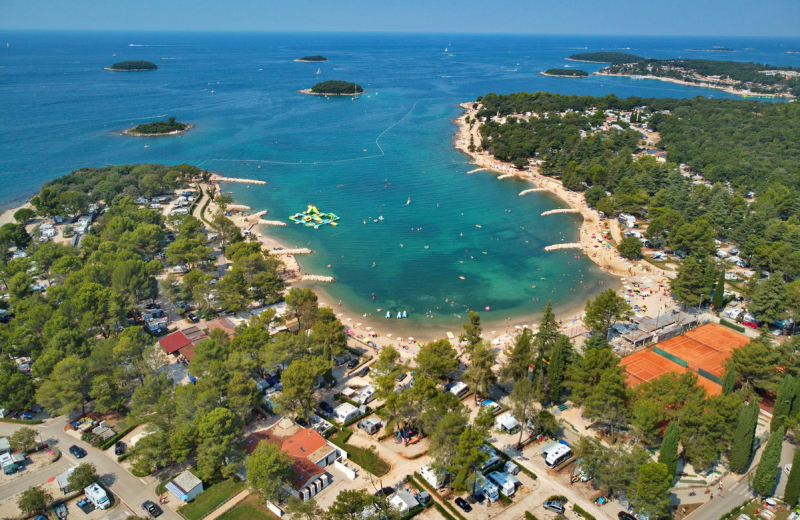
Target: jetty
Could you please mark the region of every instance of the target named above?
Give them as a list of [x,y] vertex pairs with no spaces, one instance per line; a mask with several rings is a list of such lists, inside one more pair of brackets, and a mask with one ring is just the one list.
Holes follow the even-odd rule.
[[224,177],[215,174],[210,177],[210,182],[225,182],[240,183],[260,185],[265,185],[268,183],[266,181],[260,180],[241,178]]
[[335,278],[331,276],[313,275],[308,274],[304,274],[301,278],[302,281],[310,281],[327,282],[331,282],[335,281]]
[[250,206],[241,204],[228,204],[226,209],[235,210],[249,210],[253,209]]
[[516,175],[512,173],[506,173],[508,174],[504,174],[497,177],[498,180],[501,180],[506,178],[513,177]]
[[522,191],[517,195],[522,196],[529,193],[536,192],[548,191],[547,188],[533,188],[531,189],[527,189]]
[[546,211],[541,214],[541,216],[545,216],[554,214],[569,213],[579,213],[580,211],[579,209],[573,208],[565,208],[561,209],[557,209]]
[[564,249],[581,249],[581,243],[563,243],[562,244],[558,244],[547,246],[544,248],[546,251],[550,251]]
[[270,251],[270,254],[277,255],[290,255],[307,254],[311,254],[312,250],[305,248],[296,248],[294,249],[286,249],[274,250]]
[[487,168],[476,168],[478,169],[474,169],[466,173],[469,174],[470,174],[478,172],[487,170]]
[[259,219],[258,222],[260,224],[267,225],[280,226],[284,226],[288,225],[286,223],[281,221],[271,220]]

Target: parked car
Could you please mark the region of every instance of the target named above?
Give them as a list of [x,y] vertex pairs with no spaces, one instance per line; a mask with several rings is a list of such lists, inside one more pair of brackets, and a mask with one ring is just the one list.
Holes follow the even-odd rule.
[[73,445],[69,447],[68,451],[74,456],[79,459],[80,459],[86,456],[87,454],[86,450],[76,445]]
[[121,455],[125,453],[126,449],[126,445],[123,441],[118,441],[115,445],[114,451],[116,456],[117,455]]
[[552,511],[559,514],[563,514],[565,511],[564,505],[560,502],[555,500],[549,500],[545,501],[543,505],[544,509]]
[[352,369],[356,367],[358,365],[359,361],[358,357],[354,359],[351,359],[347,364],[348,369]]
[[376,497],[387,497],[393,494],[395,490],[391,487],[387,486],[377,491],[375,494]]
[[397,381],[400,382],[404,381],[406,378],[408,374],[405,372],[401,372],[397,377]]
[[467,513],[472,511],[472,507],[470,505],[465,499],[461,497],[457,497],[455,500],[455,504],[459,506],[463,511],[467,512]]
[[362,377],[366,376],[369,372],[370,371],[370,367],[363,367],[357,374],[358,376]]
[[197,323],[201,320],[200,319],[196,313],[192,312],[191,312],[187,314],[187,318],[193,323]]
[[432,499],[430,494],[426,491],[421,491],[421,492],[415,495],[415,499],[422,505],[424,506],[428,505],[431,501]]
[[332,414],[333,413],[333,409],[332,405],[327,402],[324,401],[319,403],[319,408],[328,414]]
[[149,500],[142,503],[142,507],[148,514],[151,518],[155,518],[159,516],[163,513],[162,509],[157,505]]
[[619,511],[618,516],[619,520],[637,520],[635,516],[632,514],[625,511]]

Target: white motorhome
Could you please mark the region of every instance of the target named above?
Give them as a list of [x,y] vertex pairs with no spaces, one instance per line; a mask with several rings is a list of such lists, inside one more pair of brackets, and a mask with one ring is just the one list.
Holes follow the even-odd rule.
[[519,480],[515,477],[505,472],[493,471],[488,476],[489,480],[496,484],[502,494],[508,497],[512,497],[515,493]]
[[496,485],[482,475],[478,475],[474,484],[473,491],[473,496],[478,497],[482,495],[490,502],[496,502],[499,498],[499,491]]
[[93,505],[99,509],[105,509],[110,508],[111,502],[105,490],[96,483],[93,483],[84,489],[85,496]]
[[421,477],[433,487],[434,489],[438,489],[444,485],[447,475],[447,473],[443,471],[438,471],[434,470],[431,466],[427,465],[421,468],[419,472]]
[[361,412],[356,407],[349,403],[342,403],[334,409],[332,416],[337,421],[342,424],[343,424],[359,416]]
[[477,448],[488,455],[490,455],[480,468],[480,471],[484,471],[502,461],[497,455],[495,449],[485,444],[482,445]]
[[374,400],[374,395],[375,391],[372,386],[364,386],[361,390],[356,399],[361,405],[365,405]]
[[551,468],[559,466],[573,456],[573,454],[569,446],[562,443],[554,442],[549,444],[542,449],[546,465]]
[[464,383],[459,381],[453,384],[449,387],[449,391],[458,397],[463,397],[468,391],[468,386]]

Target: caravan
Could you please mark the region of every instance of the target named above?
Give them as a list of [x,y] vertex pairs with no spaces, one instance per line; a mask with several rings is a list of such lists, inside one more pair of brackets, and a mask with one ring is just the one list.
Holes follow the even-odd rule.
[[503,461],[497,456],[495,449],[485,444],[481,445],[477,449],[485,453],[489,456],[479,469],[482,473],[484,471]]
[[482,475],[478,475],[473,487],[473,496],[477,497],[484,496],[490,503],[496,502],[499,498],[499,491],[497,486]]
[[502,494],[508,497],[514,496],[517,486],[520,484],[518,479],[508,473],[496,471],[492,471],[488,476],[489,480],[496,484]]
[[111,503],[105,490],[96,483],[93,483],[85,488],[84,491],[86,497],[93,505],[99,509],[106,509],[110,507]]
[[573,454],[569,446],[566,444],[558,442],[553,442],[542,448],[543,457],[544,455],[546,465],[551,468],[559,466],[571,458]]
[[434,470],[431,466],[427,465],[421,468],[419,472],[421,477],[431,486],[435,489],[441,488],[444,484],[448,475],[443,471],[438,471]]

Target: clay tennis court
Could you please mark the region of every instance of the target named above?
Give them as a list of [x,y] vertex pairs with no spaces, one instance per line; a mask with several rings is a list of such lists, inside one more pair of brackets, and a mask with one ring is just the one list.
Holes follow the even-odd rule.
[[[621,364],[626,366],[626,370],[628,382],[631,387],[635,387],[650,380],[668,373],[682,374],[690,370],[654,352],[652,347],[622,358]],[[698,377],[698,383],[705,388],[708,395],[716,395],[721,393],[721,386],[714,382],[703,377]]]
[[672,338],[657,345],[662,350],[686,362],[689,368],[696,372],[701,369],[721,379],[725,372],[723,364],[730,357],[733,350],[742,347],[750,341],[748,337],[716,323],[708,323],[677,337]]

